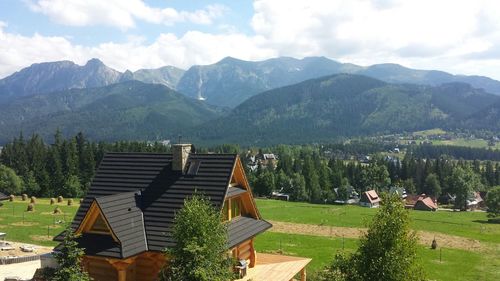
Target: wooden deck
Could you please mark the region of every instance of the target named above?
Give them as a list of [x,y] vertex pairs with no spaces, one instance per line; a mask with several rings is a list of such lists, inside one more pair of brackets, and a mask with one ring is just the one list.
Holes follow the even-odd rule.
[[245,281],[249,280],[256,281],[291,281],[297,274],[301,274],[300,280],[305,281],[306,279],[306,274],[305,267],[312,259],[298,257],[261,253],[257,253],[256,267],[247,269],[247,274],[244,278],[235,280],[236,281]]

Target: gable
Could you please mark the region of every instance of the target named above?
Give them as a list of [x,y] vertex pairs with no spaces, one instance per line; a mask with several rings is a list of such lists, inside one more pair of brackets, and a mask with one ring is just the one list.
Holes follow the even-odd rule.
[[234,168],[231,174],[230,184],[226,193],[225,200],[236,197],[240,198],[242,207],[248,215],[254,218],[259,219],[261,218],[259,213],[248,182],[243,166],[239,157],[237,157],[235,163]]
[[81,223],[75,232],[75,234],[82,234],[86,233],[101,234],[110,235],[115,242],[120,242],[116,236],[112,231],[110,227],[96,201],[94,201],[91,205],[88,211],[85,215]]

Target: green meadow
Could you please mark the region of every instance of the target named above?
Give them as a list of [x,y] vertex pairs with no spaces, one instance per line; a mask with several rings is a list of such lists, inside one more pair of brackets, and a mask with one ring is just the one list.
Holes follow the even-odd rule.
[[[35,210],[28,212],[27,209],[29,203],[29,199],[26,201],[21,201],[20,197],[17,197],[14,202],[3,201],[4,205],[0,209],[0,232],[7,233],[6,239],[8,240],[36,244],[46,246],[53,246],[57,243],[52,241],[53,236],[59,234],[73,218],[79,206],[79,199],[73,199],[73,205],[68,207],[67,203],[68,199],[64,199],[61,203],[50,204],[50,199],[36,199]],[[53,214],[56,207],[60,209],[62,213]]]
[[[327,205],[296,202],[288,202],[275,200],[257,199],[257,206],[263,218],[267,220],[330,226],[351,227],[365,227],[378,210],[349,205]],[[430,212],[410,210],[412,220],[412,228],[418,230],[441,233],[475,239],[484,242],[500,243],[500,224],[492,224],[487,222],[487,214],[483,212],[454,212],[444,211]]]
[[[413,219],[412,225],[414,229],[464,237],[479,240],[483,246],[479,251],[470,251],[441,247],[437,250],[433,250],[419,245],[418,254],[430,280],[454,281],[479,280],[500,280],[500,224],[489,224],[485,213],[475,212],[447,212],[443,211],[433,212],[410,211]],[[49,199],[37,199],[34,212],[26,212],[29,201],[22,201],[18,198],[13,202],[3,202],[4,206],[0,207],[0,232],[6,232],[8,240],[51,246],[57,245],[52,240],[53,236],[58,234],[71,221],[79,206],[77,198],[72,206],[67,206],[67,199],[52,206]],[[365,227],[377,210],[355,206],[325,205],[257,199],[257,205],[263,218],[268,220],[306,224],[347,227]],[[268,231],[257,236],[256,247],[258,252],[278,253],[313,258],[307,270],[313,278],[315,273],[329,263],[337,251],[353,252],[358,246],[358,239],[278,233]],[[52,214],[56,206],[60,208],[62,213]]]
[[[497,280],[500,276],[500,258],[499,253],[489,252],[473,252],[455,249],[443,248],[435,250],[419,245],[418,254],[429,280],[450,281],[472,281],[470,280],[492,281]],[[312,260],[308,267],[308,270],[312,275],[330,263],[336,252],[341,251],[352,252],[358,247],[358,239],[344,239],[293,234],[289,234],[266,232],[257,237],[255,243],[258,252],[279,253],[287,255],[293,255],[312,258]]]

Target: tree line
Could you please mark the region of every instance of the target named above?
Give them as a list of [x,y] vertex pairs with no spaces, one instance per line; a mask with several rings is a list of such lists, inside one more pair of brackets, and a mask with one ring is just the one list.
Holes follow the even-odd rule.
[[500,184],[500,163],[476,160],[472,161],[457,160],[445,155],[440,155],[435,158],[422,158],[407,152],[403,159],[395,157],[376,155],[366,163],[353,160],[348,160],[325,157],[320,147],[308,146],[287,146],[281,145],[268,150],[279,154],[279,160],[275,168],[261,165],[253,172],[247,166],[247,174],[256,194],[262,196],[268,196],[274,191],[279,191],[290,194],[292,200],[319,203],[331,202],[337,199],[346,199],[348,187],[352,186],[359,193],[373,188],[379,192],[389,191],[391,187],[404,187],[409,193],[416,194],[423,193],[437,197],[446,194],[457,195],[458,206],[463,209],[466,199],[475,191],[487,191]]
[[168,152],[169,148],[159,143],[137,142],[118,142],[110,143],[89,141],[82,132],[68,139],[63,139],[61,132],[57,131],[54,136],[54,141],[50,144],[45,143],[41,136],[34,134],[26,140],[22,134],[3,147],[0,156],[0,190],[9,194],[27,193],[31,196],[46,197],[62,196],[67,197],[82,197],[88,189],[96,168],[106,152]]
[[[251,185],[255,194],[268,197],[273,191],[280,191],[290,194],[292,200],[320,203],[325,203],[348,197],[347,190],[352,186],[358,193],[371,189],[379,191],[388,191],[392,186],[403,187],[409,192],[415,194],[425,193],[437,197],[448,193],[456,195],[463,194],[459,199],[469,196],[472,191],[486,191],[500,184],[500,163],[491,161],[478,161],[457,160],[446,155],[436,153],[429,157],[424,157],[415,150],[409,150],[403,158],[382,156],[372,152],[386,150],[388,146],[370,142],[355,141],[349,144],[311,145],[282,145],[266,148],[245,148],[232,144],[225,144],[208,148],[198,147],[197,152],[238,153],[242,159]],[[11,142],[5,145],[0,155],[0,189],[4,192],[16,194],[23,193],[40,197],[52,197],[60,195],[67,197],[79,197],[84,195],[89,187],[96,168],[106,152],[169,152],[170,148],[160,143],[123,141],[111,143],[89,141],[82,132],[65,140],[57,130],[52,144],[48,144],[36,133],[26,140],[22,134]],[[255,171],[250,169],[250,156],[264,152],[277,154],[279,158],[275,167],[259,165]],[[361,152],[369,152],[376,156],[366,163],[354,160],[336,159],[328,151],[341,150],[347,154],[357,154]]]

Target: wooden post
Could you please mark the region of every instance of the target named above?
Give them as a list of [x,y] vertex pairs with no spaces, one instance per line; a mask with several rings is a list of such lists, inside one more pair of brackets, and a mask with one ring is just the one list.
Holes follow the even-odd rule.
[[303,281],[306,281],[307,277],[306,268],[304,267],[301,271],[301,279],[299,280]]
[[115,261],[110,261],[111,265],[117,270],[118,280],[116,281],[126,281],[127,279],[127,269],[132,262],[132,260],[128,260],[120,261],[122,260],[119,260]]

